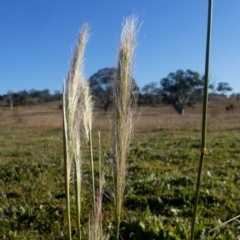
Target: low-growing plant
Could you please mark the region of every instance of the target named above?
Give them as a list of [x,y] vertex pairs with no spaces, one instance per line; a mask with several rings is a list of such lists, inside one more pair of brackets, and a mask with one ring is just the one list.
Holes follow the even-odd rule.
[[[210,162],[206,171],[202,174],[203,161],[206,151],[206,138],[209,62],[212,0],[209,0],[208,29],[202,128],[201,154],[196,185],[194,180],[196,152],[198,141],[196,137],[188,137],[190,130],[185,129],[170,131],[163,128],[157,130],[146,139],[130,145],[133,134],[135,104],[132,73],[132,60],[135,48],[137,29],[137,18],[133,16],[128,18],[124,22],[120,41],[116,72],[113,91],[114,109],[114,121],[111,138],[112,144],[110,149],[102,151],[100,133],[98,133],[98,153],[93,155],[92,118],[93,104],[89,84],[84,78],[83,69],[83,57],[86,43],[88,39],[88,26],[84,24],[75,49],[67,78],[64,83],[62,109],[63,113],[64,167],[65,194],[60,190],[63,183],[61,176],[57,175],[63,167],[56,152],[43,137],[45,133],[38,133],[40,141],[36,143],[38,150],[40,145],[45,155],[39,156],[29,149],[9,149],[0,151],[0,156],[8,159],[20,158],[22,162],[16,161],[3,165],[0,170],[0,183],[3,188],[0,193],[0,198],[2,205],[0,209],[0,237],[4,239],[65,239],[64,210],[66,211],[67,225],[67,239],[82,239],[101,240],[106,239],[145,240],[163,239],[170,240],[191,239],[225,240],[234,239],[239,234],[239,230],[234,224],[239,224],[239,217],[238,194],[240,177],[238,173],[239,165],[236,159],[239,155],[240,140],[236,129],[230,129],[236,135],[236,141],[232,141],[232,137],[228,132],[227,139],[213,134],[208,146],[212,146],[208,156],[214,156],[215,162]],[[73,192],[70,186],[73,181],[75,189],[75,207],[71,207],[71,196]],[[95,178],[94,158],[98,154],[98,166],[98,182]],[[83,164],[84,157],[90,158],[90,168]],[[115,189],[110,193],[105,186],[105,182]],[[89,154],[83,148],[83,137],[88,148]],[[113,196],[113,204],[106,200],[108,196]],[[66,209],[61,204],[66,197]],[[196,135],[199,131],[194,129],[191,134]],[[16,141],[12,139],[7,145],[13,146],[12,141]],[[1,145],[6,144],[0,137]],[[52,161],[42,161],[47,158]],[[191,220],[193,204],[193,216]],[[40,189],[39,181],[42,185]],[[86,188],[83,183],[87,184]]]

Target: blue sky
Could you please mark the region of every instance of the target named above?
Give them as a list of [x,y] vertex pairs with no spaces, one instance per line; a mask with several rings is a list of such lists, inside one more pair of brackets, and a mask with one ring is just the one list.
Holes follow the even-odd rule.
[[[67,74],[72,52],[80,30],[84,22],[89,23],[91,36],[87,45],[85,56],[85,77],[87,78],[102,68],[115,66],[122,23],[125,18],[134,13],[139,17],[139,22],[143,22],[138,37],[138,44],[134,61],[133,74],[137,84],[141,87],[150,82],[158,82],[170,73],[181,69],[185,70],[190,69],[204,75],[207,16],[208,0],[202,0],[70,0],[1,0],[0,5],[0,94],[4,94],[9,90],[14,92],[33,89],[40,90],[46,89],[55,90],[61,90],[62,80]],[[213,24],[210,75],[211,82],[228,82],[235,92],[240,92],[240,0],[215,0],[213,4]]]

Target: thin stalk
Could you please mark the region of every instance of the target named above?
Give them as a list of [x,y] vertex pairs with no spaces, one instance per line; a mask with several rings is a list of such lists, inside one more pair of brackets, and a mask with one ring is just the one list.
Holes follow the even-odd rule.
[[80,240],[81,238],[81,223],[80,219],[81,213],[81,178],[80,165],[79,160],[75,160],[74,162],[75,168],[75,193],[76,203],[77,221],[78,239]]
[[101,185],[101,136],[99,131],[98,134],[98,141],[99,139],[98,145],[99,151],[98,155],[99,157],[98,162],[99,160],[99,185]]
[[202,138],[201,149],[201,153],[198,171],[197,184],[195,196],[194,205],[193,215],[191,229],[191,238],[189,239],[193,240],[194,238],[195,226],[196,217],[197,213],[198,201],[200,187],[201,181],[201,176],[204,158],[206,151],[206,138],[207,118],[208,97],[209,73],[210,61],[210,47],[211,37],[212,17],[212,4],[213,0],[208,0],[208,20],[207,37],[206,50],[205,71],[204,95],[203,107],[202,122]]
[[65,97],[66,93],[65,92],[65,87],[63,90],[63,130],[63,140],[64,158],[64,171],[65,185],[66,203],[67,220],[68,232],[68,239],[71,240],[71,224],[70,205],[70,193],[69,180],[69,176],[68,171],[69,173],[68,158],[68,148],[67,139],[68,141],[67,133],[66,112],[65,105],[66,107],[66,101]]
[[[101,164],[102,166],[101,161],[101,137],[100,132],[98,132],[99,144],[98,143],[99,147],[99,160],[98,158],[99,162],[99,187],[100,185],[99,189],[101,189],[103,182],[102,177]],[[100,239],[102,239],[102,212],[100,212],[99,221],[99,227]]]
[[92,222],[91,231],[91,236],[90,240],[101,240],[102,238],[102,206],[103,188],[103,180],[101,180],[101,185],[99,185],[99,187],[97,195],[96,203],[96,207],[94,210]]
[[89,131],[89,140],[88,144],[90,153],[91,167],[92,181],[93,197],[93,205],[95,210],[96,205],[95,201],[96,202],[95,188],[95,184],[94,169],[93,155],[92,146],[92,139],[91,128]]
[[[228,220],[225,222],[214,228],[207,233],[209,234],[213,231],[223,226],[225,226],[229,223],[233,221],[238,219],[239,217],[240,219],[240,215],[237,216],[232,218],[233,219]],[[211,239],[213,239],[212,237]]]
[[90,238],[91,234],[91,228],[90,215],[89,217],[89,221],[88,224],[89,222],[88,227],[88,239],[92,239]]
[[92,178],[93,200],[94,210],[95,208],[95,200],[96,202],[95,187],[94,168],[93,156],[92,145],[92,125],[93,113],[92,115],[93,108],[93,104],[91,92],[89,84],[89,82],[83,81],[81,82],[83,91],[82,90],[81,97],[81,103],[82,121],[83,131],[85,136],[86,142],[88,146],[90,154],[90,167]]

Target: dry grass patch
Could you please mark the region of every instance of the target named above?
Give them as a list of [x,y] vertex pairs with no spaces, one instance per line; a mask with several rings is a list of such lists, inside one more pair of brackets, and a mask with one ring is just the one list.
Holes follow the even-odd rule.
[[[49,105],[21,107],[16,108],[12,111],[8,110],[0,110],[0,126],[4,127],[21,128],[39,128],[51,130],[58,130],[62,129],[61,111],[58,108],[58,104]],[[201,114],[193,113],[191,114],[186,111],[187,113],[182,116],[173,112],[170,106],[162,108],[149,107],[138,108],[136,112],[135,118],[139,118],[138,122],[136,126],[136,131],[153,131],[162,128],[176,129],[183,128],[200,128],[201,124]],[[215,127],[219,128],[228,127],[235,128],[239,127],[240,114],[235,110],[231,112],[222,111],[223,113],[213,109],[209,109],[209,114],[208,118],[209,128]],[[104,110],[94,111],[94,122],[93,127],[94,131],[109,131],[112,120],[112,111],[105,112]]]

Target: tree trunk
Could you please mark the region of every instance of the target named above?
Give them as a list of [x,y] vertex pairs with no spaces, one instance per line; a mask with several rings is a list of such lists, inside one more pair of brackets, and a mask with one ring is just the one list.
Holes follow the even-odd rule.
[[110,105],[112,102],[112,100],[108,99],[107,99],[106,103],[104,105],[104,111],[107,111],[110,106]]
[[175,106],[175,108],[178,113],[178,114],[183,115],[184,115],[184,107],[182,106]]
[[13,104],[11,100],[10,103],[10,109],[13,110]]

